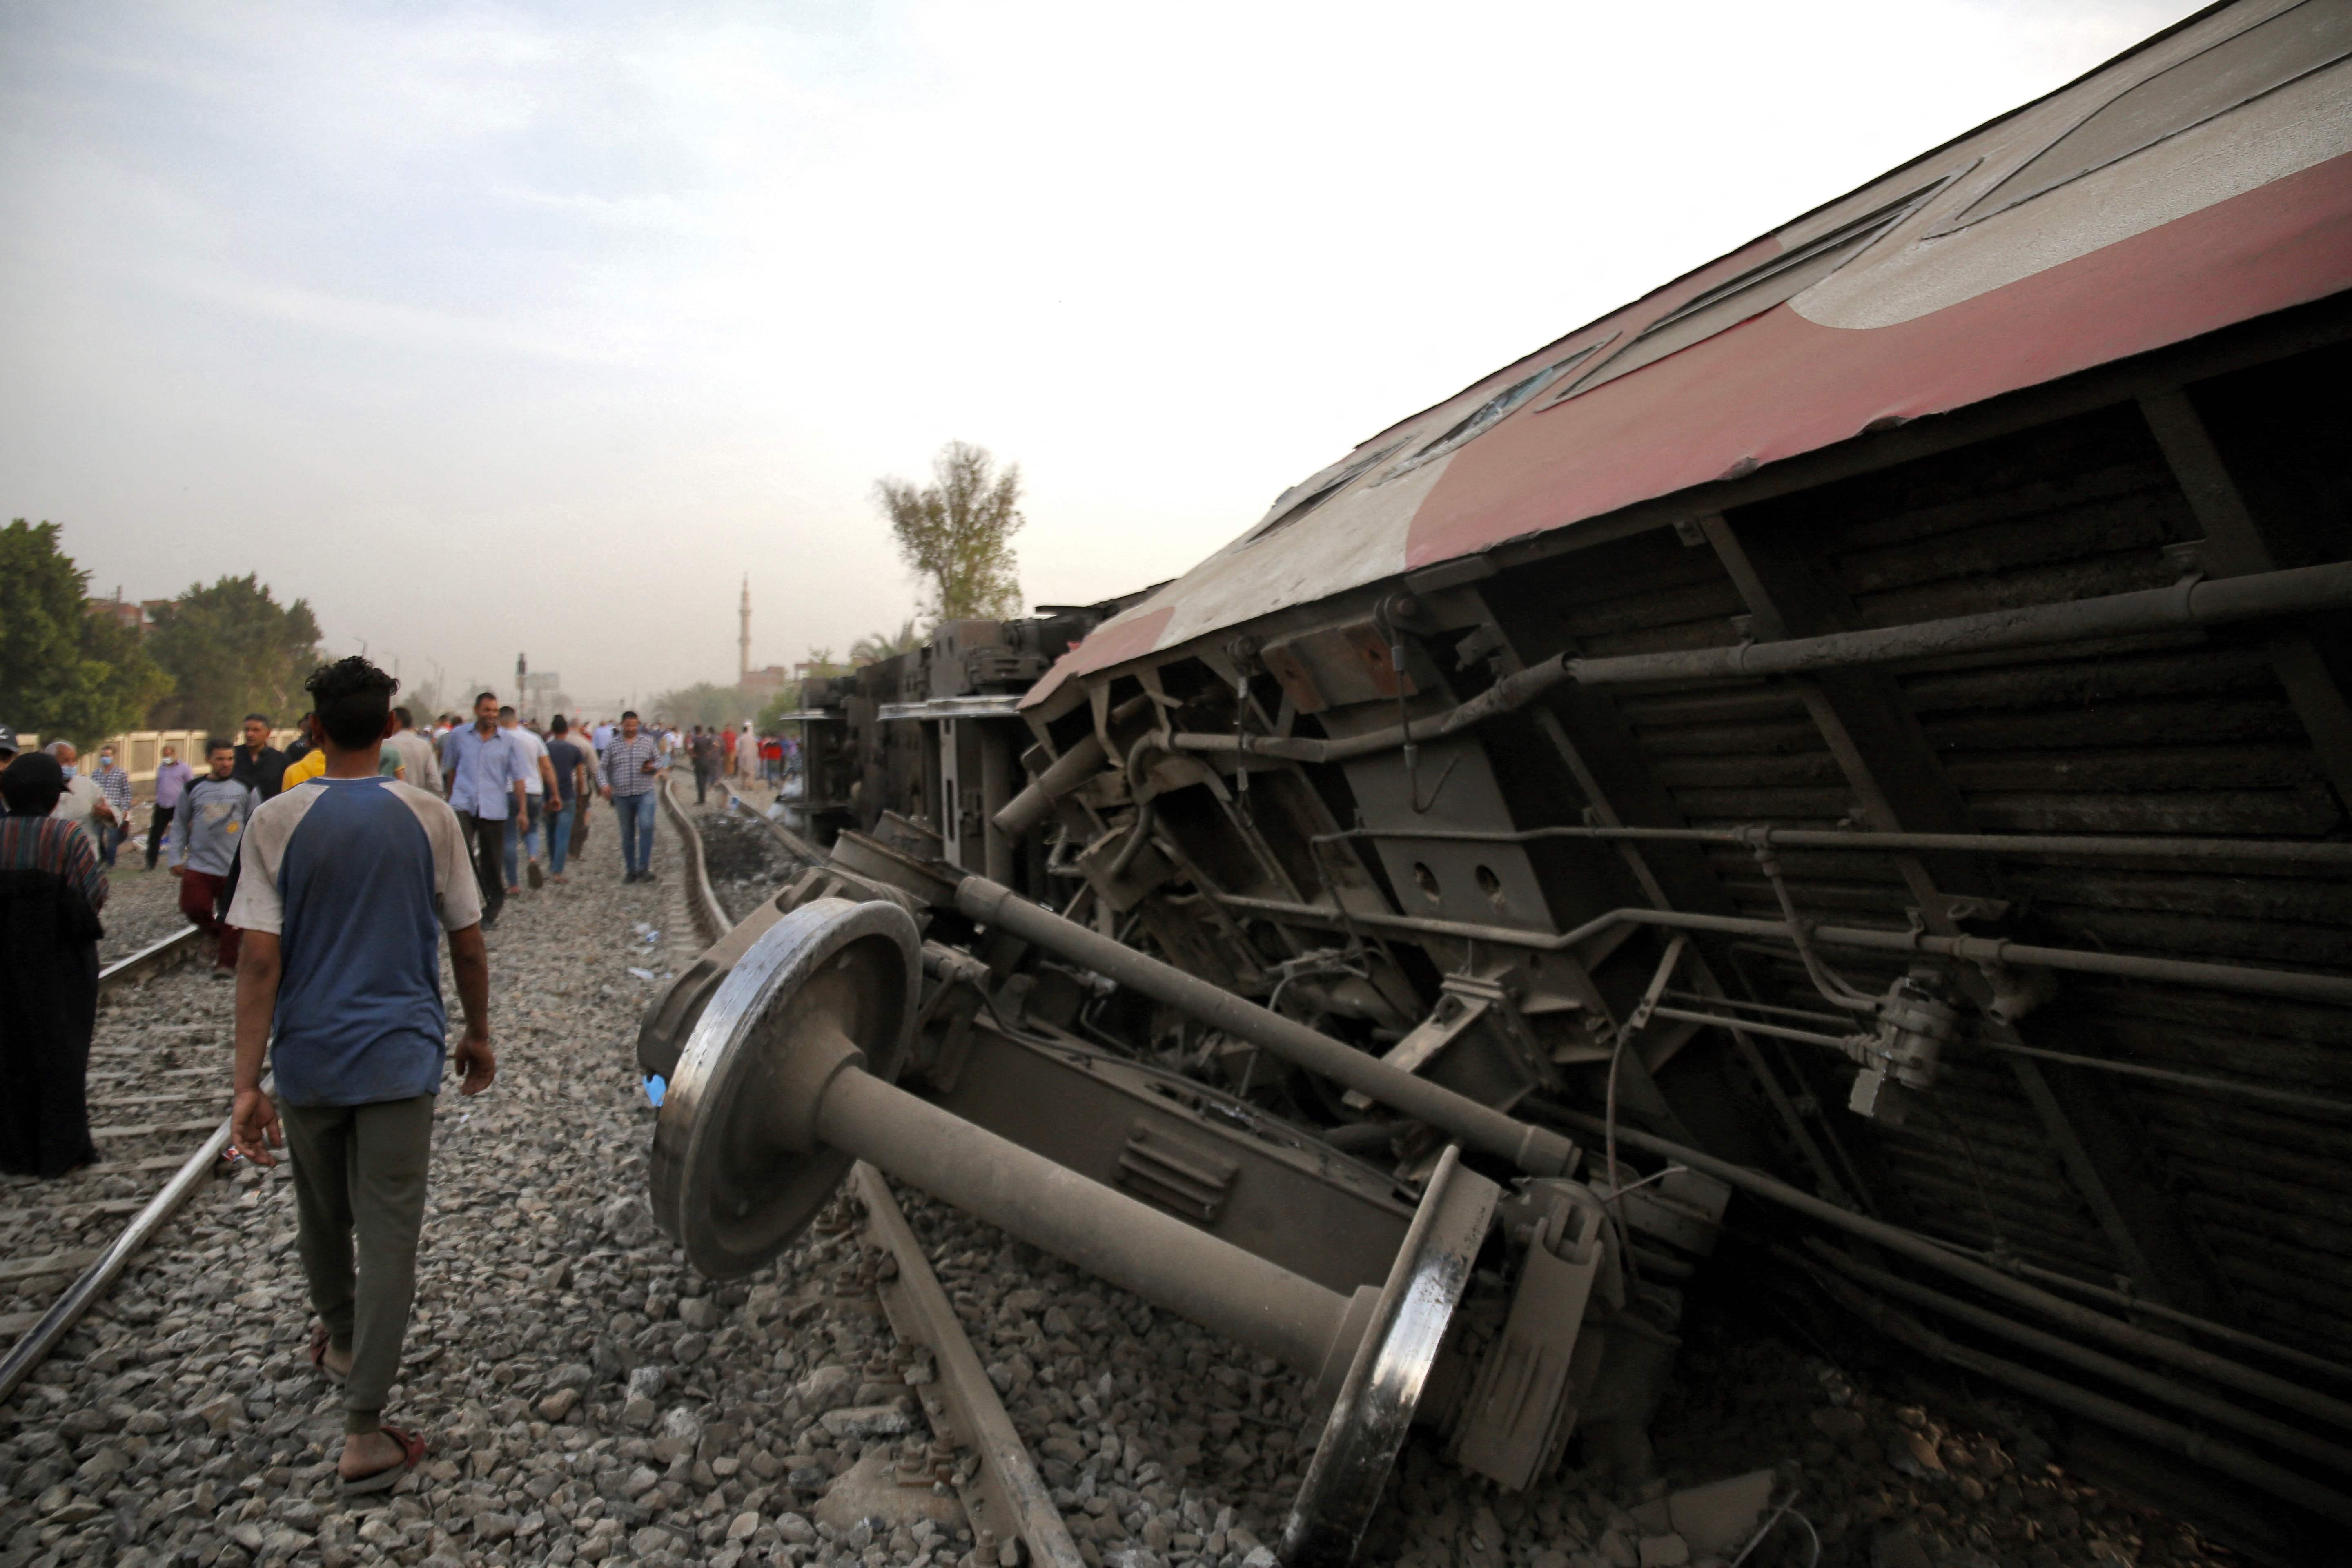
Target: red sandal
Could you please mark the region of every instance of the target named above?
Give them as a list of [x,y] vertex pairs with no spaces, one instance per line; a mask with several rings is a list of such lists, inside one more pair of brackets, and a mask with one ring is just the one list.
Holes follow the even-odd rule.
[[401,1445],[404,1451],[403,1458],[397,1463],[356,1478],[339,1478],[339,1491],[345,1496],[361,1495],[391,1489],[405,1475],[422,1462],[428,1449],[422,1436],[385,1424],[380,1430]]

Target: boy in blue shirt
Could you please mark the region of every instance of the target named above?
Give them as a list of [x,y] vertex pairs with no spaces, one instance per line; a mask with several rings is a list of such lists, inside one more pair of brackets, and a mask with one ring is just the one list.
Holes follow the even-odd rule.
[[[321,668],[310,679],[326,771],[259,805],[242,837],[240,882],[228,920],[245,932],[238,965],[233,1139],[241,1154],[266,1166],[281,1145],[292,1153],[299,1254],[319,1325],[310,1357],[328,1378],[345,1384],[346,1436],[338,1468],[345,1492],[388,1489],[424,1457],[422,1438],[381,1422],[382,1406],[397,1372],[414,1291],[436,1094],[443,1075],[447,1022],[439,987],[439,939],[446,931],[467,1029],[449,1057],[468,1096],[488,1088],[496,1070],[488,1034],[488,969],[478,889],[456,814],[442,798],[377,773],[396,681],[356,656]],[[258,1087],[267,1045],[279,1105]]]

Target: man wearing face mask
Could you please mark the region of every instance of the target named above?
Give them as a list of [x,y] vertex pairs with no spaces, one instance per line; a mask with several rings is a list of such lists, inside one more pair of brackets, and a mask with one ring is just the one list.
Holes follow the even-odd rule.
[[155,793],[147,842],[145,862],[148,871],[155,868],[167,831],[184,791],[194,780],[190,765],[178,758],[176,746],[163,745],[155,782]]
[[79,752],[68,741],[49,742],[43,750],[58,763],[64,780],[64,792],[49,816],[83,832],[95,856],[102,849],[101,840],[105,828],[115,821],[114,813],[98,782],[78,772]]
[[114,748],[110,743],[101,747],[92,778],[101,792],[112,818],[100,828],[97,845],[102,863],[110,869],[115,866],[118,848],[129,833],[132,811],[132,794],[129,776],[119,763]]

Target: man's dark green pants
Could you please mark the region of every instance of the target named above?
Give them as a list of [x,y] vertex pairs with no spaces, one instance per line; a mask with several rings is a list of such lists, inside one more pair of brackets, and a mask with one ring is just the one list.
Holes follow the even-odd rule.
[[365,1434],[379,1430],[381,1412],[397,1373],[415,1287],[415,1263],[425,1196],[435,1095],[350,1106],[278,1106],[292,1164],[298,1213],[299,1249],[313,1308],[325,1325],[331,1347],[352,1357],[345,1392],[346,1434]]

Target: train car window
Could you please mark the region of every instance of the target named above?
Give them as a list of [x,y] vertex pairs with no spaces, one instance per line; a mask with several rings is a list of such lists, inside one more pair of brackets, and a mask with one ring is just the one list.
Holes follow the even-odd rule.
[[1951,178],[1948,174],[1813,238],[1791,247],[1702,292],[1659,318],[1628,341],[1623,347],[1561,391],[1549,408],[1692,345],[1779,305],[1837,270],[1910,215]]
[[1244,546],[1255,543],[1293,524],[1401,448],[1402,443],[1391,443],[1368,454],[1351,458],[1319,480],[1312,479],[1285,493],[1286,497],[1303,489],[1305,493],[1285,507],[1282,498],[1277,498],[1276,514],[1260,524],[1243,542]]
[[1507,386],[1475,407],[1473,411],[1375,481],[1381,484],[1409,472],[1475,439],[1573,368],[1585,362],[1615,335],[1580,349]]
[[2352,55],[2352,0],[2304,0],[2299,4],[2135,85],[2093,112],[1961,214],[1956,227],[2008,209],[2217,117]]

